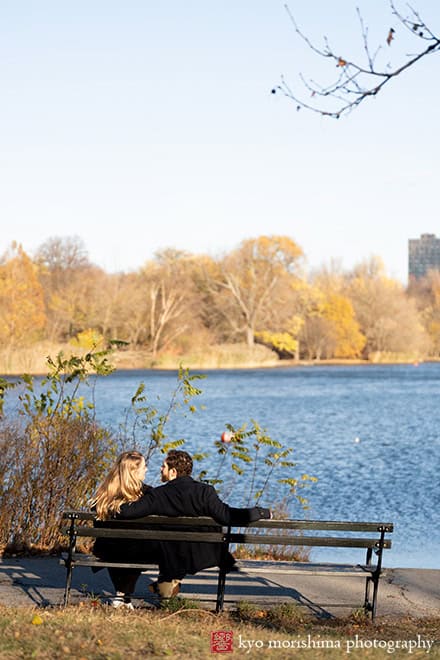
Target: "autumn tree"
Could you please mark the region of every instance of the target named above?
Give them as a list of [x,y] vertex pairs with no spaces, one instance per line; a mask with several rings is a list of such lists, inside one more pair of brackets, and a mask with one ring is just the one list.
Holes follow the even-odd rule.
[[280,93],[295,102],[297,110],[304,108],[328,117],[337,118],[350,112],[369,98],[373,98],[389,83],[428,56],[440,51],[440,37],[416,9],[407,4],[406,13],[399,9],[395,0],[389,0],[390,14],[390,21],[383,25],[383,40],[373,48],[370,44],[368,30],[360,11],[356,9],[360,25],[360,43],[363,47],[363,57],[352,56],[343,46],[336,49],[331,45],[328,37],[324,36],[322,45],[318,45],[300,27],[289,7],[285,5],[287,13],[297,35],[316,56],[325,60],[329,67],[329,75],[327,80],[319,83],[300,72],[300,78],[302,91],[296,91],[284,78],[271,92]]
[[358,321],[362,332],[366,338],[366,343],[364,351],[366,356],[376,353],[388,352],[409,354],[413,353],[417,354],[426,350],[426,337],[414,301],[406,296],[402,285],[386,276],[382,261],[376,256],[356,267],[349,276],[348,292]]
[[273,350],[282,358],[292,358],[299,359],[302,352],[305,325],[308,317],[315,307],[317,292],[313,286],[303,277],[296,278],[284,278],[279,288],[278,295],[278,304],[272,307],[271,313],[267,318],[264,325],[265,329],[256,333],[256,339]]
[[319,309],[310,313],[306,320],[301,333],[301,341],[303,356],[310,360],[320,360],[332,356],[337,340],[333,323],[323,317]]
[[408,294],[415,304],[419,312],[421,320],[430,342],[430,354],[437,357],[440,356],[440,272],[436,270],[431,270],[422,278],[410,280],[408,288]]
[[86,247],[83,240],[77,236],[57,237],[59,236],[48,239],[38,247],[34,260],[40,266],[50,275],[53,288],[61,288],[69,278],[72,272],[88,267],[90,264]]
[[99,270],[90,263],[84,243],[79,237],[53,237],[44,242],[36,251],[35,260],[39,267],[39,275],[44,291],[45,301],[48,319],[48,338],[52,341],[64,341],[90,325],[87,316],[94,276]]
[[326,298],[324,293],[316,284],[312,283],[309,287],[309,293],[303,322],[301,327],[300,338],[301,351],[300,354],[310,360],[319,360],[323,358],[332,358],[337,343],[337,337],[335,323],[330,319],[326,318],[325,313],[325,304]]
[[101,271],[94,273],[93,282],[92,298],[89,310],[89,317],[90,326],[98,330],[107,340],[122,339],[131,342],[133,337],[127,338],[127,329],[129,324],[135,325],[136,321],[132,322],[137,313],[137,306],[136,287],[132,285],[137,278],[136,273],[124,273],[120,272],[109,274]]
[[147,340],[147,328],[148,324],[147,307],[147,297],[145,283],[139,271],[130,273],[124,273],[120,275],[115,283],[115,292],[112,310],[108,313],[113,320],[112,326],[114,336],[129,343],[134,348],[140,348]]
[[221,343],[229,339],[231,330],[230,325],[227,319],[228,315],[225,309],[225,300],[219,301],[218,297],[222,290],[219,284],[222,280],[222,274],[220,261],[206,255],[198,255],[194,260],[193,281],[198,302],[198,316],[203,327],[212,340],[211,343]]
[[314,303],[309,312],[303,330],[303,337],[304,343],[308,350],[309,360],[315,353],[316,357],[354,358],[359,357],[365,344],[366,340],[360,329],[352,304],[347,294],[346,279],[339,263],[333,262],[328,266],[323,266],[312,275],[312,284],[314,293]]
[[143,279],[146,285],[148,312],[148,335],[149,347],[154,358],[160,349],[168,348],[182,333],[189,330],[191,321],[193,297],[194,290],[191,275],[192,266],[190,255],[184,252],[169,249],[157,253],[155,260],[147,263],[142,272]]
[[213,270],[209,285],[217,311],[233,336],[237,338],[243,337],[250,348],[254,345],[255,333],[259,330],[264,330],[269,317],[281,302],[286,282],[295,280],[299,273],[302,254],[301,248],[291,239],[285,236],[262,236],[257,238],[244,240],[238,247],[219,261],[217,273]]
[[14,243],[11,248],[0,260],[0,340],[3,346],[10,350],[14,347],[19,347],[33,342],[41,337],[46,321],[42,288],[37,276],[36,268],[29,256],[25,253],[21,246]]
[[103,312],[107,305],[105,295],[106,289],[105,285],[109,276],[98,267],[90,265],[89,267],[72,272],[70,278],[62,288],[52,294],[48,302],[48,314],[50,314],[50,329],[49,340],[54,341],[67,341],[81,331],[88,328],[102,329],[104,317]]
[[312,284],[320,290],[324,292],[328,295],[335,294],[344,294],[346,289],[346,273],[343,268],[341,259],[331,258],[329,262],[323,264],[318,268],[312,270],[309,277]]
[[354,310],[351,302],[345,296],[338,294],[333,294],[328,297],[323,305],[322,312],[322,316],[324,320],[331,324],[333,331],[334,343],[332,351],[332,357],[339,358],[355,358],[359,357],[366,342],[365,336],[361,333],[358,321],[356,320]]
[[86,330],[96,330],[108,339],[117,338],[117,327],[119,320],[121,298],[119,294],[121,274],[108,274],[90,262],[84,242],[78,236],[50,238],[38,248],[35,259],[40,269],[40,278],[44,286],[47,311],[49,317],[48,336],[51,341],[65,341]]
[[178,250],[167,249],[160,251],[137,272],[125,275],[121,279],[118,293],[120,322],[115,324],[118,334],[118,338],[127,341],[134,347],[142,347],[148,350],[154,359],[160,351],[166,349],[175,344],[184,333],[190,333],[198,323],[198,309],[193,278],[194,262],[192,255]]

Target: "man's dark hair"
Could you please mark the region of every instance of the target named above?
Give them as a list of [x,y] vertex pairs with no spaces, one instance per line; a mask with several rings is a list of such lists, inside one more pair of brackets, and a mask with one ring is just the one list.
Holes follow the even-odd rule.
[[170,450],[165,460],[169,469],[175,468],[178,477],[191,475],[193,467],[193,461],[191,457],[187,452],[179,450]]

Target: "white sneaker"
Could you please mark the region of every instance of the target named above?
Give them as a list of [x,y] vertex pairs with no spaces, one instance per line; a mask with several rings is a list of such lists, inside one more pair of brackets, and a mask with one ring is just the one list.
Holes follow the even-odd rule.
[[122,608],[129,610],[134,610],[134,607],[131,601],[124,601],[124,599],[120,597],[115,597],[110,601],[110,605],[115,609]]

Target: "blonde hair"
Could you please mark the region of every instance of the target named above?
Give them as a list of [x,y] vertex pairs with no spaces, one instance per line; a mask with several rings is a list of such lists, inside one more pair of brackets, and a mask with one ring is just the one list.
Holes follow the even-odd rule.
[[136,476],[136,472],[139,468],[144,456],[136,451],[129,451],[121,454],[116,461],[105,480],[99,487],[91,504],[96,510],[98,520],[105,520],[120,512],[120,508],[122,504],[137,500],[142,494],[142,489],[143,481]]

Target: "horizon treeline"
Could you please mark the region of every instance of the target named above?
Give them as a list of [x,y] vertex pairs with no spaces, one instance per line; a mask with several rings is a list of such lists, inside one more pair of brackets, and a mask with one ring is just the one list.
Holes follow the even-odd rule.
[[377,360],[384,356],[417,359],[440,356],[440,272],[433,271],[406,287],[386,275],[381,259],[373,256],[347,271],[335,264],[306,273],[303,250],[288,236],[262,236],[242,241],[237,248],[218,258],[192,254],[172,248],[162,250],[134,272],[108,273],[90,262],[83,239],[72,237],[52,237],[40,245],[32,258],[15,242],[0,259],[0,346],[4,354],[44,341],[49,342],[104,345],[110,340],[126,342],[130,349],[147,351],[152,360],[167,351],[177,356],[219,344],[246,343],[250,348],[257,342],[275,351],[281,358],[314,360],[359,358]]

